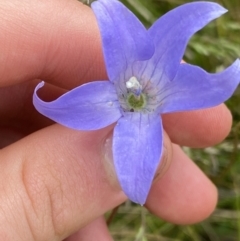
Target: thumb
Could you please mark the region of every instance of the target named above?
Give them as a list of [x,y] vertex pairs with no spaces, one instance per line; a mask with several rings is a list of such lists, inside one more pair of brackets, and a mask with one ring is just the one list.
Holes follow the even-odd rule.
[[[126,198],[121,190],[114,172],[113,166],[106,143],[111,133],[112,126],[101,130],[89,132],[73,131],[57,124],[41,130],[5,148],[0,151],[0,181],[1,185],[0,192],[0,237],[4,240],[62,240],[82,227],[124,201]],[[162,155],[165,157],[170,155]]]

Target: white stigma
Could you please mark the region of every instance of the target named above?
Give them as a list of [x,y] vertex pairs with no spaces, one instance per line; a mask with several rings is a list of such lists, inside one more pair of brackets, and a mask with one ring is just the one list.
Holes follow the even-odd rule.
[[135,76],[132,76],[126,83],[126,88],[131,90],[132,92],[138,96],[140,95],[142,91],[142,87],[141,85]]

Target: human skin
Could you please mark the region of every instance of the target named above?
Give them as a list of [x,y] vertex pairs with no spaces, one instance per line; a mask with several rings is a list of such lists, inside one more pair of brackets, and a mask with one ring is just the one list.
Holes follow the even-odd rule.
[[[92,240],[93,233],[101,240],[112,240],[109,234],[102,215],[109,210],[124,202],[126,198],[119,186],[112,164],[110,147],[112,126],[96,131],[86,132],[72,130],[52,122],[39,114],[32,105],[32,93],[39,79],[43,79],[48,83],[39,94],[46,100],[52,100],[67,90],[90,81],[107,79],[101,47],[100,35],[95,18],[90,8],[74,0],[41,0],[37,1],[19,0],[0,1],[0,102],[0,143],[2,148],[0,152],[0,240],[7,240],[31,241],[52,240],[83,241]],[[170,222],[181,224],[188,224],[198,222],[209,216],[216,206],[217,192],[215,187],[193,162],[189,159],[177,145],[183,145],[193,147],[204,147],[213,145],[223,140],[230,131],[232,118],[227,108],[223,104],[213,108],[199,111],[169,114],[163,115],[163,124],[166,132],[164,138],[164,155],[146,204],[147,208],[156,215]]]

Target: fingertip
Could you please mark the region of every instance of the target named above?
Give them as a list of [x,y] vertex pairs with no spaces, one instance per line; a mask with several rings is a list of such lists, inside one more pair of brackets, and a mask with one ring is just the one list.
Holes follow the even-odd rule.
[[174,143],[184,146],[187,146],[197,148],[201,148],[218,144],[228,135],[231,129],[232,123],[232,116],[226,105],[222,104],[215,107],[202,110],[186,112],[176,113],[167,114],[163,115],[163,121],[164,127],[170,138]]
[[153,185],[146,205],[151,212],[165,220],[177,224],[181,224],[181,225],[197,223],[207,218],[215,209],[217,201],[217,189],[213,184],[199,168],[186,156],[178,146],[174,145],[173,148],[173,158],[172,163],[167,173],[157,182]]

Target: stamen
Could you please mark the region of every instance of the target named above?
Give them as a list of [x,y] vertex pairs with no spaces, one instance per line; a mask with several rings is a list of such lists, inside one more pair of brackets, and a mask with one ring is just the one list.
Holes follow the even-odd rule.
[[126,88],[128,89],[137,96],[139,96],[142,92],[142,86],[139,82],[135,76],[132,76],[126,83]]

